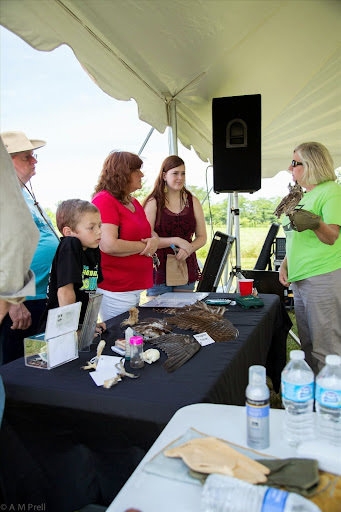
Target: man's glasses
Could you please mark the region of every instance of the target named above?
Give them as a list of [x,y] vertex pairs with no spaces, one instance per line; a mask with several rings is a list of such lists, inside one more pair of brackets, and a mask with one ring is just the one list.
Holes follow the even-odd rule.
[[302,167],[303,163],[301,162],[297,162],[299,161],[292,160],[291,165],[293,167],[299,166],[301,165]]
[[37,153],[32,153],[30,154],[23,155],[19,154],[13,155],[19,157],[22,161],[27,162],[33,158],[33,159],[37,160]]

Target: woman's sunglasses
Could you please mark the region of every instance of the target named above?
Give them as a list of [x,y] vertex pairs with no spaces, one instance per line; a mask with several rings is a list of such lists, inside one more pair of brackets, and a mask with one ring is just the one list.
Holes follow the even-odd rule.
[[291,165],[293,167],[300,166],[298,165],[303,165],[303,164],[302,162],[298,162],[294,160],[292,160]]

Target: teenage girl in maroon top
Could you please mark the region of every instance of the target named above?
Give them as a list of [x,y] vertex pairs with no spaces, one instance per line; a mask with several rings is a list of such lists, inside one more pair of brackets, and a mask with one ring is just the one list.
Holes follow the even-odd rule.
[[[201,277],[195,253],[200,248],[206,243],[206,226],[203,211],[199,200],[185,188],[185,165],[183,160],[175,155],[167,157],[163,162],[153,190],[145,200],[143,205],[151,227],[159,236],[157,255],[160,261],[160,265],[154,272],[154,286],[147,291],[147,295],[152,296],[173,291],[192,291],[197,280]],[[186,285],[178,286],[166,286],[166,266],[167,254],[174,254],[171,244],[178,249],[177,260],[187,260],[189,281]]]

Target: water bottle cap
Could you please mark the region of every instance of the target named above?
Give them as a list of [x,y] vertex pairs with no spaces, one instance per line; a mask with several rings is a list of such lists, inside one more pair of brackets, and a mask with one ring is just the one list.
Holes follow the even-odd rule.
[[143,338],[140,336],[134,336],[130,338],[130,345],[139,345],[143,344]]
[[339,366],[341,363],[341,357],[337,355],[327,355],[325,359],[326,364],[334,366]]
[[254,386],[264,385],[266,382],[266,370],[264,366],[258,365],[254,365],[249,367],[249,385],[256,385]]
[[295,360],[304,360],[305,356],[305,355],[304,351],[300,350],[292,350],[290,353],[290,359]]

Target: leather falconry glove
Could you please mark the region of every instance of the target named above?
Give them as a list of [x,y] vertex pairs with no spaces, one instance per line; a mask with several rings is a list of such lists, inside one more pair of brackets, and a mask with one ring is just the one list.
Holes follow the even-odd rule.
[[321,219],[321,216],[315,214],[303,209],[297,209],[288,215],[290,220],[291,226],[292,229],[300,232],[304,231],[308,229],[315,230],[319,228]]

